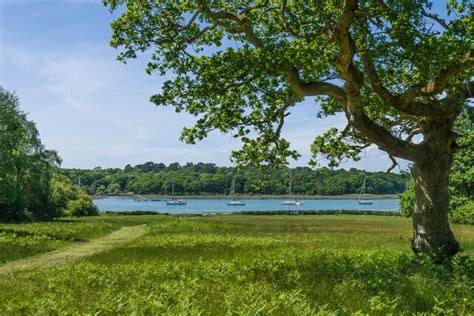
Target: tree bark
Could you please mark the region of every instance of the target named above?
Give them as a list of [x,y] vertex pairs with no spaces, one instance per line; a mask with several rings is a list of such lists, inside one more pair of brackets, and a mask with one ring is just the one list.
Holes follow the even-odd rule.
[[453,257],[460,249],[459,244],[455,238],[450,228],[448,220],[449,202],[450,201],[448,188],[449,180],[449,174],[453,159],[452,147],[455,141],[452,136],[450,122],[443,127],[449,127],[445,129],[438,125],[435,129],[431,130],[433,133],[428,132],[427,143],[430,148],[429,154],[423,159],[419,159],[414,163],[413,170],[413,176],[415,180],[415,206],[412,214],[413,224],[413,233],[412,248],[415,253],[422,253],[430,255],[436,259],[441,260]]

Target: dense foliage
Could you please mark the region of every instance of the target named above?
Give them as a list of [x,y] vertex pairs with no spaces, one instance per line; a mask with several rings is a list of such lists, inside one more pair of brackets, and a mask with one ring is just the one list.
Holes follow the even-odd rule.
[[469,224],[474,225],[474,201],[470,201],[458,207],[451,212],[450,217],[453,222],[455,222],[463,224]]
[[[465,256],[458,255],[451,263],[436,265],[426,261],[414,261],[406,240],[410,238],[411,225],[408,219],[401,218],[358,216],[150,216],[133,216],[134,220],[148,221],[149,233],[141,238],[108,251],[99,253],[72,264],[10,274],[0,278],[0,314],[88,314],[244,315],[472,315],[474,308],[472,297],[474,262]],[[454,229],[467,253],[473,254],[474,227],[457,225]],[[114,216],[111,220],[124,216]]]
[[80,198],[84,206],[88,207],[88,213],[97,214],[92,210],[93,206],[91,201],[84,193],[80,193],[67,179],[56,174],[61,160],[55,151],[47,150],[42,144],[34,122],[28,120],[27,115],[20,110],[18,97],[0,87],[0,221],[37,220],[51,219],[65,215],[64,211],[68,208],[66,204],[73,200]]
[[32,217],[38,219],[43,219],[53,217],[57,215],[48,203],[51,190],[51,180],[53,169],[59,162],[59,158],[56,153],[45,149],[40,140],[35,124],[27,119],[27,115],[19,110],[19,99],[13,94],[0,87],[0,220],[16,220],[26,217]]
[[472,106],[459,117],[455,125],[455,132],[461,136],[458,141],[461,147],[454,157],[454,160],[450,175],[450,183],[449,181],[451,199],[450,203],[452,209],[456,209],[470,202],[474,202],[474,109]]
[[63,216],[89,216],[98,215],[98,210],[88,195],[73,184],[73,182],[64,176],[57,173],[53,178],[52,187],[52,194],[50,202],[54,208],[60,211]]
[[176,194],[206,195],[211,194],[228,194],[231,188],[233,178],[235,178],[235,194],[287,194],[289,189],[289,175],[292,174],[292,193],[304,195],[320,194],[325,195],[335,195],[357,193],[361,188],[364,178],[366,178],[367,186],[366,192],[372,194],[393,194],[402,192],[405,188],[405,176],[380,172],[373,173],[355,169],[334,171],[328,170],[317,172],[307,167],[290,168],[266,168],[262,170],[250,168],[243,168],[238,172],[236,168],[226,167],[218,167],[214,164],[208,163],[189,163],[183,166],[177,163],[173,163],[167,166],[162,163],[147,162],[133,167],[128,165],[123,169],[106,169],[96,168],[92,170],[70,169],[62,169],[61,172],[77,184],[80,176],[81,188],[90,194],[113,194],[124,193],[147,194],[169,194],[174,180]]

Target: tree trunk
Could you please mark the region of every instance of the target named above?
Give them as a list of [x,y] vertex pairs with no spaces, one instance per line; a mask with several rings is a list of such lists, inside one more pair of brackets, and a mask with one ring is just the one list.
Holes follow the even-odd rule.
[[445,151],[430,155],[428,158],[421,162],[415,162],[413,169],[413,174],[415,181],[415,206],[412,214],[413,222],[413,234],[412,248],[415,253],[423,253],[431,256],[438,260],[442,260],[454,256],[459,250],[459,244],[456,240],[450,228],[448,220],[449,200],[448,184],[449,180],[449,174],[453,158],[451,153]]

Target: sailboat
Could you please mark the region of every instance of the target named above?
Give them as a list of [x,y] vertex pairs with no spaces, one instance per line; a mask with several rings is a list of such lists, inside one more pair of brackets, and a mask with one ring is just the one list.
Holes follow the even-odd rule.
[[[241,199],[235,198],[233,197],[231,201],[228,201],[227,205],[230,206],[245,206],[245,203],[240,200]],[[231,196],[234,196],[235,192],[235,177],[232,182],[232,185],[230,193]]]
[[291,195],[292,177],[290,173],[289,182],[289,200],[284,201],[280,204],[284,205],[299,206],[303,204],[303,202],[296,199],[291,199]]
[[361,205],[373,205],[373,201],[369,200],[365,200],[362,198],[365,193],[366,182],[366,178],[364,178],[363,185],[362,185],[358,200],[358,204]]
[[167,200],[166,203],[166,205],[186,205],[187,202],[185,200],[177,199],[174,198],[174,191],[175,183],[173,178],[172,187],[172,194],[173,198],[171,200]]

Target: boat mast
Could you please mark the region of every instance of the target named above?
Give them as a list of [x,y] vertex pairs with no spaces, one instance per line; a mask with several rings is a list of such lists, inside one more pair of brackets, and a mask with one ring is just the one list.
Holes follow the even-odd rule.
[[289,200],[291,197],[291,192],[292,180],[292,176],[290,172],[289,181]]
[[364,178],[363,184],[361,188],[361,190],[359,196],[359,200],[361,200],[362,195],[365,191],[366,178]]
[[230,194],[232,197],[235,193],[235,178],[233,178],[231,189]]

